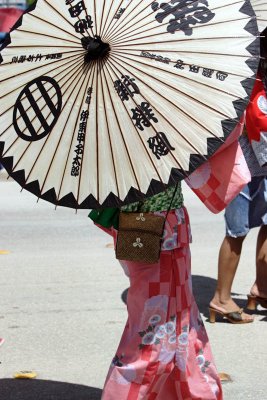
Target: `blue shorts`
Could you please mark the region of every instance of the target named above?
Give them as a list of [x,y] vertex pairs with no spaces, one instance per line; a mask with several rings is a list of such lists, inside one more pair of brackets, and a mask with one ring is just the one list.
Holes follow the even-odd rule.
[[254,177],[249,184],[245,186],[239,195],[225,208],[226,236],[237,237],[241,237],[246,236],[250,229],[256,227],[263,225],[267,225],[267,177]]

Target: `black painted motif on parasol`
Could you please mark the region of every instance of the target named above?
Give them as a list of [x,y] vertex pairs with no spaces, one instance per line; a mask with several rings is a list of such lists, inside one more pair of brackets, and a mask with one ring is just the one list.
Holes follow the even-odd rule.
[[154,1],[151,6],[154,11],[163,10],[155,15],[155,19],[160,23],[164,23],[166,18],[170,24],[167,27],[167,32],[174,34],[176,31],[180,30],[184,32],[186,36],[191,36],[193,32],[193,28],[192,27],[198,24],[204,24],[210,21],[215,17],[215,13],[212,12],[208,7],[209,5],[207,0],[202,0],[198,1],[192,0],[172,0],[168,3],[165,2],[161,3],[157,1]]
[[[68,9],[71,18],[74,19],[79,18],[74,25],[75,31],[84,35],[86,31],[88,35],[81,38],[81,43],[83,47],[87,52],[84,58],[85,62],[88,63],[95,60],[104,60],[110,51],[110,47],[109,44],[102,41],[100,36],[96,35],[92,36],[88,33],[88,29],[92,31],[94,24],[91,15],[88,15],[86,6],[84,0],[79,1],[75,0],[65,0],[65,5],[70,6]],[[84,17],[81,15],[84,14]]]
[[122,75],[121,80],[115,80],[114,85],[115,89],[122,101],[128,101],[130,97],[133,98],[135,93],[136,94],[140,94],[140,91],[136,83],[134,78],[130,78],[130,76],[126,75]]
[[19,137],[26,141],[32,142],[40,140],[47,136],[51,132],[59,117],[62,106],[62,96],[60,88],[57,82],[49,76],[42,76],[29,82],[21,92],[15,104],[13,114],[13,123],[15,130]]
[[78,33],[84,34],[87,30],[93,28],[93,24],[92,17],[89,15],[88,14],[85,18],[81,19],[78,20],[74,25],[75,31]]
[[161,132],[157,132],[156,136],[149,138],[148,142],[149,146],[149,147],[152,151],[152,153],[157,157],[155,158],[159,159],[163,156],[164,156],[168,155],[170,151],[174,151],[175,149],[170,143],[165,134],[166,133]]
[[[78,33],[84,34],[88,29],[92,29],[93,27],[93,23],[91,15],[88,15],[84,1],[68,0],[66,0],[65,3],[66,5],[70,5],[69,12],[71,18],[79,18],[77,22],[74,25],[75,31]],[[82,13],[85,12],[86,14],[85,18],[80,18],[80,14]]]
[[82,12],[87,10],[84,2],[83,0],[79,1],[75,0],[65,0],[65,4],[71,6],[69,9],[70,16],[73,18],[75,18],[79,17]]
[[144,127],[151,127],[151,120],[157,124],[158,120],[153,112],[153,110],[148,102],[142,102],[139,106],[134,109],[130,110],[133,112],[132,119],[136,127],[142,131],[144,131]]
[[119,20],[123,14],[125,12],[126,8],[120,8],[116,14],[115,13],[114,19]]
[[[136,128],[143,132],[147,128],[152,126],[151,120],[155,123],[159,123],[149,102],[143,102],[136,107],[131,109],[132,113],[132,117],[131,118]],[[128,75],[122,75],[120,79],[116,80],[114,83],[114,87],[117,93],[123,102],[128,101],[136,94],[140,95],[141,93],[139,88],[135,81],[136,80]],[[165,133],[163,132],[156,132],[156,136],[150,137],[147,141],[148,145],[152,152],[156,157],[158,159],[169,154],[170,151],[174,151],[175,149],[170,143]]]

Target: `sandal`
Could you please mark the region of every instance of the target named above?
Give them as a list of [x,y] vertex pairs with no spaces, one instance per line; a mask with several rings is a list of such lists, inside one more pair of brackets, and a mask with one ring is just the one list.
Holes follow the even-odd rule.
[[210,318],[209,320],[211,323],[215,323],[216,321],[216,315],[219,314],[223,316],[223,318],[225,318],[230,322],[234,324],[242,324],[249,323],[253,322],[253,319],[243,319],[242,316],[243,312],[243,308],[241,308],[238,310],[231,312],[227,312],[227,313],[214,308],[215,307],[209,307]]
[[260,304],[262,307],[267,309],[267,298],[265,298],[258,296],[253,295],[249,294],[251,295],[247,295],[248,299],[247,307],[245,307],[249,310],[255,310],[257,308],[257,304]]

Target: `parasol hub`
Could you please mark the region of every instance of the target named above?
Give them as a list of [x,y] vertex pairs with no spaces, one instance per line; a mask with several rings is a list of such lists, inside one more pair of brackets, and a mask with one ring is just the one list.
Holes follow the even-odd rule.
[[99,36],[96,36],[92,37],[83,37],[81,40],[82,45],[85,50],[87,50],[87,54],[85,56],[85,62],[89,63],[90,62],[94,60],[99,60],[103,59],[107,56],[110,51],[110,47],[108,43],[103,42]]

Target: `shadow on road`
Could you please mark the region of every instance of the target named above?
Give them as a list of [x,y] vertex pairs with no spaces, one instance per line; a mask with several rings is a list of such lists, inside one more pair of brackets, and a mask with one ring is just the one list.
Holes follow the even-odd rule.
[[121,299],[126,306],[127,304],[127,300],[128,288],[124,290],[121,295]]
[[42,380],[27,380],[5,379],[0,379],[0,399],[7,400],[100,400],[101,398],[102,390],[96,388],[62,382]]
[[[208,316],[208,305],[210,300],[213,296],[215,290],[216,284],[216,280],[205,276],[201,276],[195,275],[193,277],[192,275],[193,286],[193,290],[196,301],[199,309],[201,313],[203,313],[207,318]],[[122,301],[126,304],[127,304],[127,298],[128,288],[122,292],[121,297]]]
[[197,304],[200,312],[201,313],[206,317],[209,318],[208,307],[209,303],[213,296],[215,291],[216,285],[216,279],[204,276],[194,275],[192,277],[193,287],[193,291],[195,298]]
[[[196,301],[199,309],[202,314],[209,320],[209,313],[208,309],[210,300],[212,299],[216,288],[216,280],[209,277],[196,275],[192,277],[193,283],[193,290]],[[246,309],[247,301],[246,299],[242,299],[239,297],[241,294],[232,292],[231,294],[233,299],[241,309],[242,308]],[[246,310],[246,313],[251,314],[257,315],[265,317],[266,315],[266,310],[262,310],[256,309],[258,310],[252,311]],[[220,322],[229,323],[226,319]],[[267,319],[264,318],[260,321],[266,321]]]
[[[197,304],[200,312],[202,314],[209,320],[209,313],[208,309],[210,300],[212,299],[215,292],[216,286],[216,279],[205,276],[193,275],[192,277],[193,287],[193,291],[195,298]],[[242,294],[236,293],[231,293],[234,300],[240,308],[246,309],[247,301],[246,299],[241,299],[238,297]],[[260,321],[267,321],[266,310],[256,310],[252,312],[246,310],[246,312],[251,314],[262,315],[264,318]],[[124,303],[127,304],[127,297],[128,289],[126,289],[121,293],[121,298]],[[226,319],[222,322],[229,323]]]

